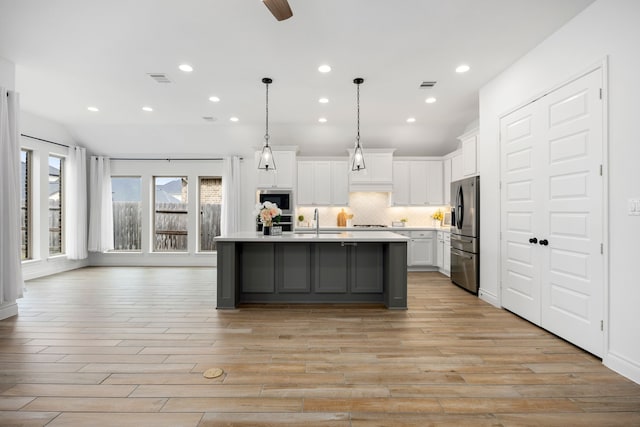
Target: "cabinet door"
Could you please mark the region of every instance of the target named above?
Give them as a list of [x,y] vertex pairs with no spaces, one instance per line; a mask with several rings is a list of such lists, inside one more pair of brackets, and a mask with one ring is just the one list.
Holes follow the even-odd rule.
[[462,149],[463,171],[463,175],[468,176],[472,176],[477,174],[477,165],[476,161],[477,149],[476,151],[477,136],[474,135],[462,141]]
[[444,205],[450,205],[450,195],[451,173],[451,158],[443,160],[443,179]]
[[411,246],[410,253],[411,260],[410,265],[415,266],[434,266],[434,238],[413,238],[410,243]]
[[[263,170],[257,168],[259,164],[261,152],[256,152],[255,157],[255,166],[257,173],[257,179],[256,186],[259,188],[272,188],[276,186],[276,171],[272,170],[267,171]],[[276,163],[276,167],[278,167],[277,159],[274,152],[274,159]]]
[[349,270],[347,260],[348,253],[347,252],[348,247],[342,246],[338,243],[324,243],[315,245],[315,267],[314,290],[318,293],[346,293],[348,288],[349,278]]
[[443,246],[444,250],[443,267],[443,271],[445,275],[450,276],[451,264],[451,257],[450,248],[451,250],[450,242],[445,241]]
[[312,205],[314,202],[314,185],[315,181],[314,170],[314,162],[310,161],[302,161],[298,162],[296,203],[299,205]]
[[314,164],[314,197],[313,195],[314,204],[321,205],[330,205],[332,201],[331,192],[332,194],[331,177],[331,163],[328,161],[316,161]]
[[276,186],[279,188],[284,188],[289,189],[293,188],[295,176],[294,177],[295,169],[295,152],[289,151],[274,151],[274,159],[276,163],[277,170],[276,171]]
[[[243,245],[240,260],[240,268],[242,272],[241,279],[241,286],[242,292],[249,293],[273,293],[275,288],[274,249],[274,245],[270,243],[247,243]],[[251,267],[249,268],[242,268],[243,264]]]
[[409,162],[410,180],[410,193],[409,204],[419,206],[423,206],[428,204],[428,190],[427,186],[428,176],[428,161],[413,161]]
[[351,252],[352,256],[351,261],[352,276],[351,293],[378,293],[383,291],[383,245],[380,243],[358,243],[357,246],[351,246]]
[[331,204],[336,205],[348,205],[349,201],[349,186],[348,177],[349,165],[347,161],[333,161],[331,164],[331,183],[332,187]]
[[464,177],[463,172],[463,165],[462,152],[457,152],[451,159],[451,182],[456,181],[461,179]]
[[443,268],[444,262],[444,241],[443,237],[442,232],[438,232],[438,237],[436,243],[436,266],[441,269]]
[[276,278],[278,293],[308,293],[311,287],[310,244],[290,243],[280,243],[275,245],[277,261]]
[[427,192],[427,201],[429,205],[440,205],[444,204],[443,179],[443,165],[441,161],[427,161],[427,180],[426,184]]
[[408,205],[410,197],[410,188],[411,182],[410,180],[409,161],[393,161],[393,188],[392,197],[394,205]]

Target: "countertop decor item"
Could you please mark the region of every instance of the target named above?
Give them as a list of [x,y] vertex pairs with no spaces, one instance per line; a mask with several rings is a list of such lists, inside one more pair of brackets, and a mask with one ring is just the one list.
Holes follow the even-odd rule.
[[260,222],[263,224],[263,235],[270,235],[271,227],[274,222],[279,223],[282,213],[281,209],[274,203],[266,201],[261,204],[256,204],[255,210],[255,214]]

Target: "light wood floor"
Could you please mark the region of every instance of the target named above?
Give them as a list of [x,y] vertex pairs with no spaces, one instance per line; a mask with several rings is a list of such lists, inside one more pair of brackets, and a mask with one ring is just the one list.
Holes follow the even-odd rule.
[[[27,296],[19,301],[20,316],[0,322],[0,425],[40,426],[371,426],[484,425],[488,426],[541,425],[640,426],[640,386],[605,368],[598,359],[505,311],[494,308],[451,284],[448,279],[437,273],[410,273],[409,311],[392,311],[373,306],[253,306],[231,311],[215,311],[214,268],[87,268],[27,282]],[[219,379],[205,379],[201,373],[212,367],[224,368],[225,374]]]

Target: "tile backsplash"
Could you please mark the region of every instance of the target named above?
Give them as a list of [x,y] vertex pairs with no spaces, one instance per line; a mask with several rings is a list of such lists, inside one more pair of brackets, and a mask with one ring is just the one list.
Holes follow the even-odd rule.
[[[447,207],[443,206],[415,207],[401,207],[389,206],[389,193],[375,192],[354,192],[350,194],[349,207],[318,207],[320,218],[320,226],[327,227],[337,227],[337,217],[343,208],[347,214],[353,214],[352,225],[373,224],[391,226],[392,221],[398,221],[403,218],[407,219],[406,227],[433,226],[431,215],[440,208],[444,211]],[[296,208],[296,216],[304,214],[304,221],[312,225],[313,219],[314,207],[305,206]]]

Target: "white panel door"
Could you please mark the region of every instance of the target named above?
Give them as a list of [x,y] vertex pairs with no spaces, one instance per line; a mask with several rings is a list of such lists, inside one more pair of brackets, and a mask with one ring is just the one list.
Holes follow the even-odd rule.
[[600,168],[603,160],[603,109],[599,91],[602,86],[602,70],[597,70],[557,90],[543,98],[546,135],[544,139],[546,160],[542,175],[545,180],[544,186],[547,191],[545,202],[548,222],[547,234],[541,237],[548,241],[542,267],[542,319],[543,327],[598,356],[603,354],[603,335],[600,322],[603,318],[604,284],[604,260],[600,246],[603,241],[603,179]]
[[554,91],[501,119],[501,293],[503,306],[596,355],[602,356],[604,345],[601,327],[604,310],[604,257],[601,252],[604,230],[603,213],[604,199],[601,167],[603,160],[603,108],[600,93],[602,85],[602,71],[598,69]]
[[501,294],[503,307],[539,325],[541,320],[540,267],[537,258],[538,246],[536,241],[532,240],[535,236],[535,230],[543,226],[534,222],[541,217],[535,213],[541,208],[536,200],[540,200],[540,196],[535,195],[540,192],[539,187],[541,183],[536,181],[537,171],[534,167],[535,163],[534,145],[541,134],[540,114],[535,110],[540,107],[534,103],[520,109],[501,120],[501,254]]
[[349,201],[349,180],[348,182],[349,165],[347,161],[331,161],[331,168],[332,202],[333,205],[348,205]]

